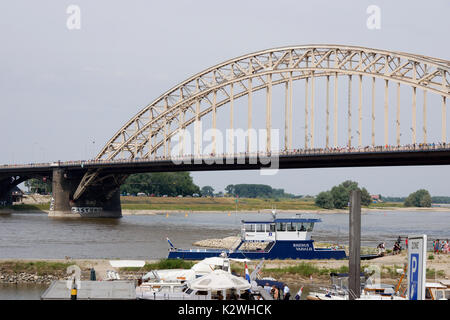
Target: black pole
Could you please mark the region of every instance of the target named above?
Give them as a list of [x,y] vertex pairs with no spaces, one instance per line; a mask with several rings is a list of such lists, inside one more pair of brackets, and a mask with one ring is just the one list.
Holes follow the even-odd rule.
[[360,262],[361,228],[361,190],[355,190],[351,192],[350,204],[349,223],[349,294],[349,299],[353,300],[360,297]]

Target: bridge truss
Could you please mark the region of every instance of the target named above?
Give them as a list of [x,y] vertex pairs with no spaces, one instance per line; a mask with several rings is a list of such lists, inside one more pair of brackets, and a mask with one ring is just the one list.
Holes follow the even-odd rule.
[[[315,112],[316,82],[317,78],[325,78],[326,114],[325,148],[339,147],[338,142],[339,112],[342,107],[338,102],[340,80],[347,78],[347,105],[344,111],[347,115],[347,140],[346,147],[352,147],[353,130],[352,111],[352,81],[358,81],[357,147],[363,147],[362,108],[362,89],[363,77],[371,78],[371,145],[375,147],[375,120],[376,106],[375,101],[376,79],[381,79],[384,84],[384,144],[389,146],[389,109],[389,85],[394,82],[397,90],[395,127],[396,135],[395,145],[400,145],[400,86],[411,87],[411,145],[419,143],[417,137],[417,90],[423,91],[422,116],[423,120],[422,135],[423,139],[420,143],[427,143],[427,93],[439,96],[441,101],[441,133],[440,142],[446,143],[447,127],[446,103],[450,93],[450,61],[418,55],[351,46],[331,45],[308,45],[269,49],[232,59],[207,69],[182,82],[163,94],[133,117],[111,138],[96,158],[102,160],[170,157],[171,142],[174,137],[192,124],[194,131],[194,155],[201,155],[199,122],[206,116],[211,116],[211,129],[217,129],[217,110],[226,104],[229,108],[229,129],[235,129],[235,103],[239,98],[247,97],[246,110],[240,112],[247,116],[247,129],[253,128],[252,117],[254,113],[253,97],[257,91],[265,91],[265,128],[267,132],[266,151],[270,151],[272,143],[271,137],[273,105],[272,98],[273,87],[280,85],[284,87],[284,108],[274,110],[284,115],[284,150],[290,150],[294,147],[293,142],[293,81],[304,80],[305,85],[304,96],[304,143],[300,148],[311,149],[316,146]],[[216,135],[212,135],[212,154],[216,153]],[[250,151],[252,135],[247,135],[246,152]],[[186,153],[181,146],[180,155]],[[333,91],[333,101],[329,98]]]

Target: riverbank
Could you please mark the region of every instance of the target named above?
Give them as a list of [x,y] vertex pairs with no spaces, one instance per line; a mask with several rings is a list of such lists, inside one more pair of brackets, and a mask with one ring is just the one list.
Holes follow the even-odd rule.
[[[190,261],[182,261],[164,260],[147,260],[144,268],[130,268],[114,269],[107,259],[78,259],[40,260],[2,259],[0,263],[0,283],[29,283],[50,284],[53,280],[69,279],[65,269],[71,265],[76,265],[81,268],[81,280],[89,280],[91,267],[95,269],[97,280],[105,280],[107,271],[112,270],[117,271],[122,279],[138,279],[150,270],[158,268],[188,268],[194,263]],[[290,285],[328,284],[330,272],[348,272],[348,260],[271,260],[265,261],[260,277],[273,277]],[[407,261],[406,252],[399,255],[389,255],[360,263],[362,271],[367,268],[376,268],[380,271],[382,282],[391,283],[398,281],[400,275],[397,270],[402,269]],[[450,255],[434,255],[430,253],[427,262],[427,280],[450,279]],[[233,271],[244,276],[244,267],[242,263],[232,262],[231,266]],[[259,261],[248,262],[250,273]]]
[[[184,210],[176,210],[150,209],[146,210],[142,209],[122,209],[122,215],[158,215],[166,214],[164,215],[177,214],[197,214],[228,213],[230,216],[236,212],[241,213],[271,213],[273,209],[251,210],[240,210],[236,211],[232,210],[228,211],[212,210],[211,211],[203,210],[193,211],[188,208]],[[361,210],[362,214],[373,212],[379,212],[381,213],[394,211],[405,212],[409,212],[413,211],[416,212],[446,212],[450,213],[450,208],[427,208],[405,207],[401,208],[397,207],[385,207],[383,208],[362,208]],[[327,209],[305,210],[288,210],[276,209],[276,213],[305,214],[328,214],[332,213],[345,214],[349,213],[348,209],[344,209],[340,210],[336,209],[325,210]]]
[[[169,197],[121,196],[122,212],[123,215],[143,215],[166,214],[181,213],[185,214],[196,213],[226,213],[231,214],[235,212],[258,213],[270,213],[274,207],[278,213],[289,213],[293,214],[312,213],[316,214],[327,213],[348,213],[348,209],[325,209],[315,206],[313,198],[288,199],[239,198],[236,203],[236,198],[224,197],[209,197],[205,198],[201,197]],[[48,213],[50,206],[50,202],[51,196],[33,195],[27,195],[24,199],[23,203],[14,205],[4,209],[4,213],[19,212],[35,213],[33,212]],[[362,213],[377,211],[381,212],[394,211],[419,211],[424,212],[435,211],[450,212],[450,207],[431,207],[427,208],[409,207],[404,207],[402,203],[374,203],[367,207],[362,207]]]

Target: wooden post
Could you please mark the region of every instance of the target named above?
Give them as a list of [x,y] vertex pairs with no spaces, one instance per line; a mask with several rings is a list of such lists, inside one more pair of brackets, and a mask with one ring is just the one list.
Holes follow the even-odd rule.
[[349,292],[349,299],[353,300],[360,297],[360,262],[361,228],[361,190],[355,190],[351,192],[350,204],[349,221]]

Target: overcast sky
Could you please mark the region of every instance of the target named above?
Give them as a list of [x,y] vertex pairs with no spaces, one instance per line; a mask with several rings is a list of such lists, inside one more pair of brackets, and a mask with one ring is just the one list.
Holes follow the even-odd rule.
[[[0,2],[0,114],[1,146],[0,163],[20,163],[93,158],[117,130],[135,114],[165,91],[194,74],[223,61],[248,53],[275,47],[316,43],[345,44],[422,54],[449,60],[450,4],[449,0],[423,1],[247,1],[240,0],[214,1],[210,0],[174,1],[88,1],[80,0],[28,1],[16,0]],[[372,193],[396,196],[406,195],[420,188],[426,188],[434,195],[449,195],[450,168],[446,166],[433,167],[406,167],[292,170],[280,171],[276,176],[261,176],[258,171],[210,172],[191,173],[199,186],[211,185],[219,192],[228,184],[247,183],[265,183],[295,194],[315,194],[347,179],[358,181]],[[370,30],[365,24],[369,16],[365,11],[370,4],[380,7],[381,29]],[[66,11],[69,5],[77,5],[81,11],[80,29],[69,30],[66,23],[70,15]],[[319,122],[317,130],[324,127]]]

